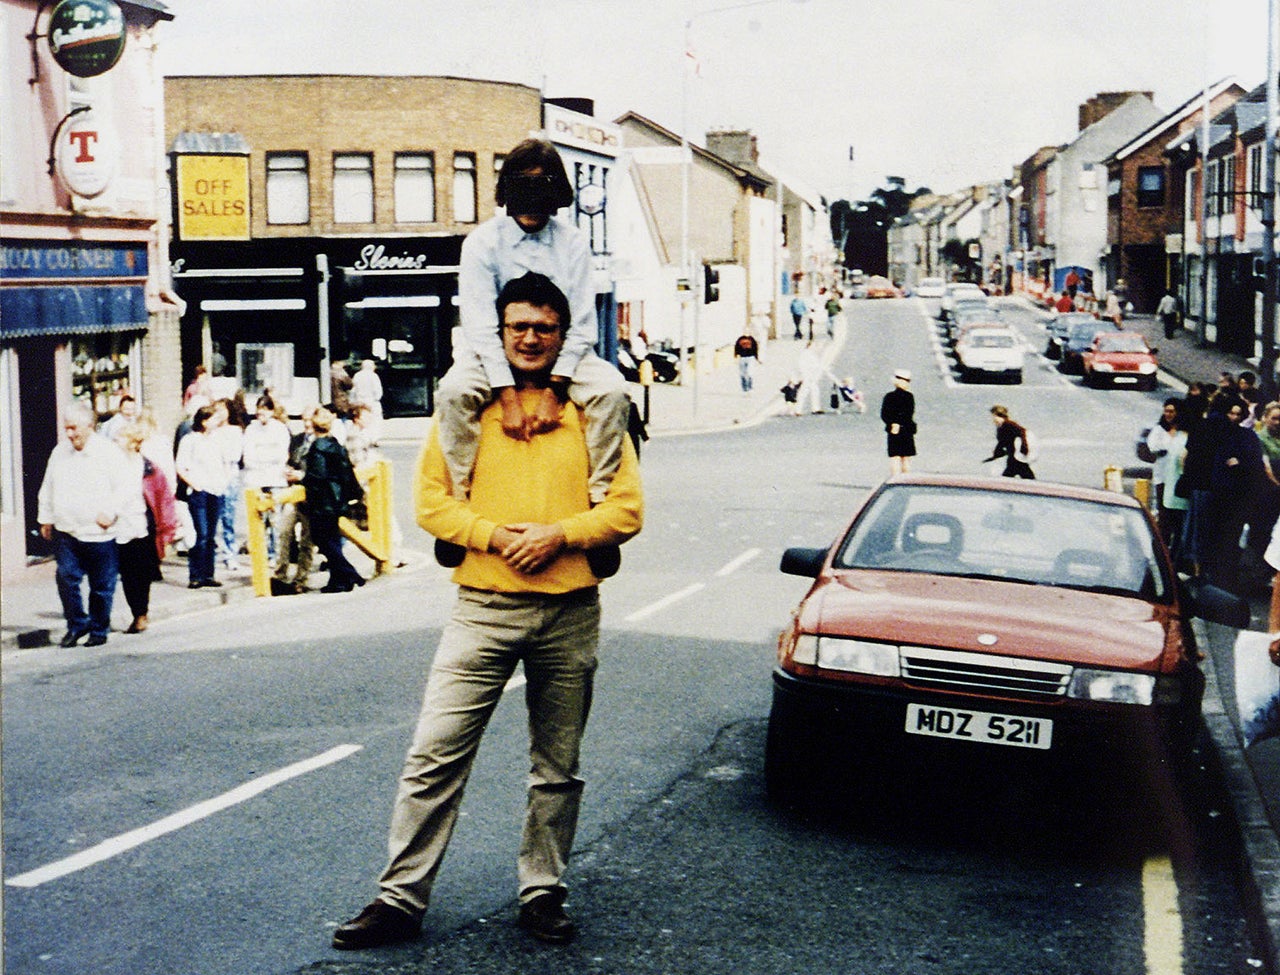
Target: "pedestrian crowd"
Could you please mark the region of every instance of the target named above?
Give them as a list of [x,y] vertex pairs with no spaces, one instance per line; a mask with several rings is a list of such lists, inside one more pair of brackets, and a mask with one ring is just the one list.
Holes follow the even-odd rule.
[[[247,532],[244,490],[251,487],[269,493],[297,482],[309,486],[308,502],[269,510],[264,516],[270,555],[276,562],[276,593],[304,592],[313,545],[320,547],[332,575],[322,592],[347,591],[364,582],[342,555],[335,520],[363,500],[352,466],[374,458],[382,389],[371,360],[351,379],[342,363],[335,364],[335,398],[343,401],[332,410],[305,409],[298,434],[291,433],[285,409],[268,390],[258,397],[250,416],[242,389],[218,367],[197,366],[183,396],[185,416],[171,436],[161,432],[152,414],[126,392],[113,413],[101,418],[87,402],[75,401],[63,410],[65,437],[51,453],[38,497],[39,532],[53,547],[56,583],[67,627],[60,646],[105,645],[110,632],[115,590],[120,587],[133,617],[126,633],[140,633],[149,627],[150,586],[161,579],[161,564],[171,548],[187,559],[189,589],[220,588],[218,573],[241,573]],[[326,425],[323,438],[316,435],[316,416]],[[312,542],[311,522],[321,525],[317,540]],[[330,501],[336,496],[343,502],[336,514]],[[337,494],[327,488],[331,481],[342,486]],[[83,592],[86,578],[89,586],[87,609]]]

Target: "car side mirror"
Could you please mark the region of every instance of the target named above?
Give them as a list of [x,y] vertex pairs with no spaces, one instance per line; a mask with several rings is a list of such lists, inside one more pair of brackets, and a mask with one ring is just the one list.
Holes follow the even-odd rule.
[[1149,354],[1155,355],[1159,352],[1157,347],[1150,347],[1148,351],[1151,353]]
[[828,549],[824,548],[793,547],[785,550],[781,558],[780,569],[783,573],[811,578],[815,578],[819,575],[826,560]]

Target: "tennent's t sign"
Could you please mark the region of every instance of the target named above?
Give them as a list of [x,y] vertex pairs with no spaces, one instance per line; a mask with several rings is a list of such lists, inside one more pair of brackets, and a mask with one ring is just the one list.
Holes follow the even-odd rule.
[[244,155],[180,155],[176,157],[178,237],[182,240],[247,240],[250,236],[250,198],[248,157]]
[[48,43],[55,62],[70,74],[80,77],[91,77],[105,73],[117,63],[125,47],[126,29],[123,14],[114,0],[60,0],[51,12],[48,31]]

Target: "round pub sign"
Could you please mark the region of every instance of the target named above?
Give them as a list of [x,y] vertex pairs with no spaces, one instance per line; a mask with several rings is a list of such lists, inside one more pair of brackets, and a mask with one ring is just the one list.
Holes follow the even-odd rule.
[[107,72],[117,63],[125,47],[126,29],[123,14],[114,0],[61,0],[54,7],[50,17],[48,32],[48,42],[53,57],[57,64],[69,73],[78,77],[91,77]]

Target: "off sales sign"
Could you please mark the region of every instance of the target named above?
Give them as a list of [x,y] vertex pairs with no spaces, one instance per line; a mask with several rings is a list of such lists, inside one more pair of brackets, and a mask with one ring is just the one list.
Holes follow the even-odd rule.
[[250,193],[248,157],[244,155],[179,155],[176,160],[178,237],[185,241],[208,240],[247,240],[250,236]]

